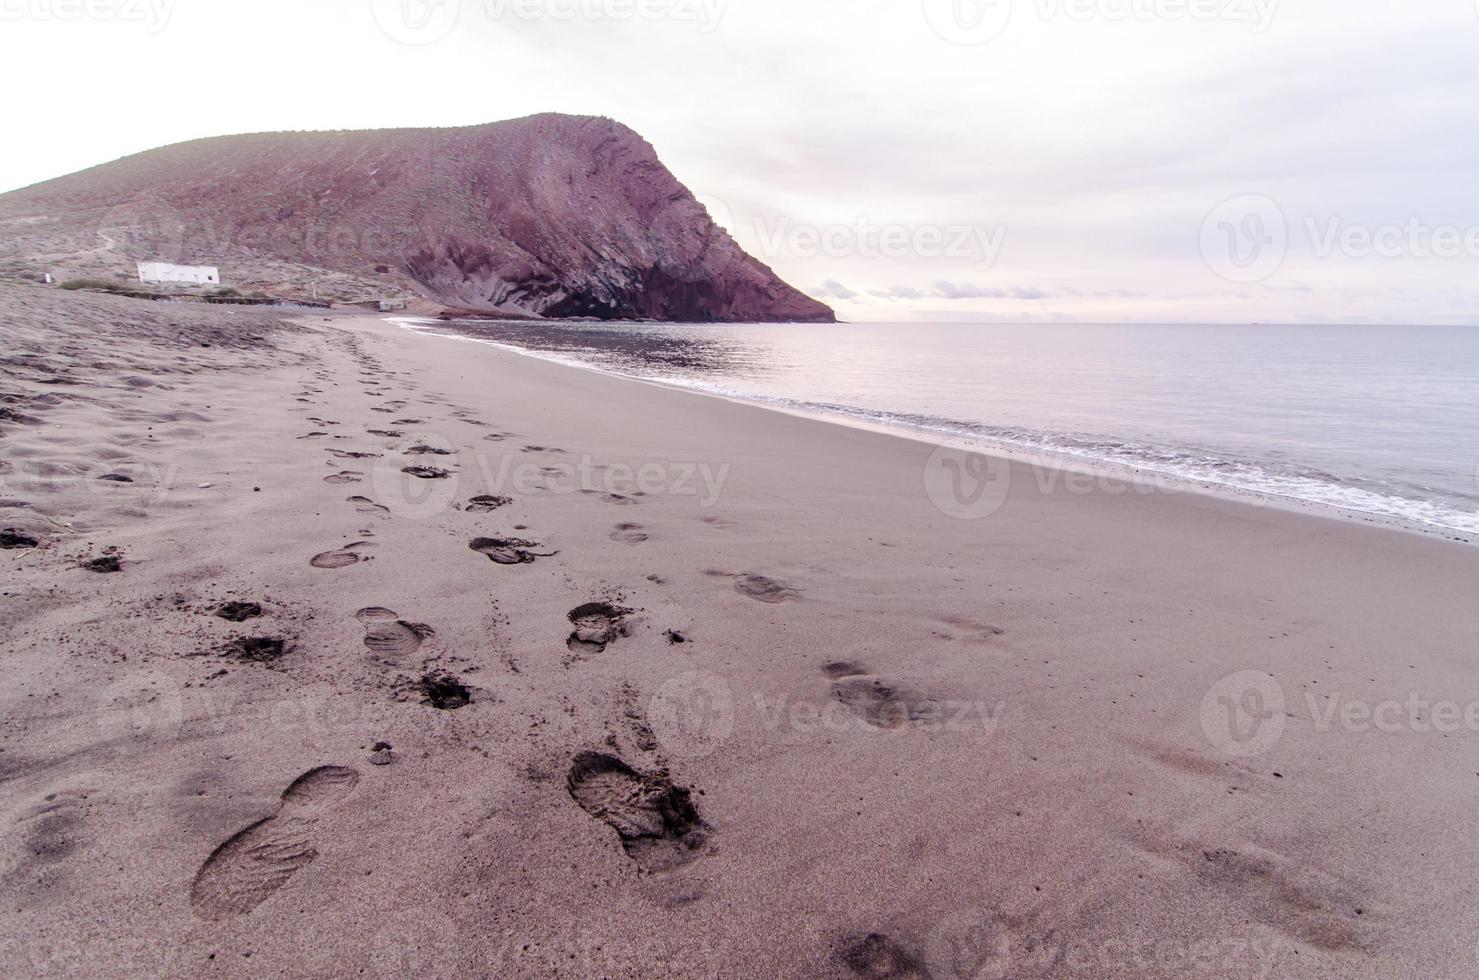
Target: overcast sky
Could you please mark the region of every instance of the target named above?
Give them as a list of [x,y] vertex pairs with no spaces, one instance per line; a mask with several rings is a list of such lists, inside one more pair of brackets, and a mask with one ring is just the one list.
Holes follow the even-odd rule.
[[636,128],[748,250],[849,319],[1074,319],[1090,321],[1367,321],[1479,323],[1479,4],[1473,0],[543,0],[0,0],[0,80],[4,81],[7,152],[0,156],[0,188],[11,189],[154,146],[207,135],[268,130],[473,124],[549,110],[611,116]]

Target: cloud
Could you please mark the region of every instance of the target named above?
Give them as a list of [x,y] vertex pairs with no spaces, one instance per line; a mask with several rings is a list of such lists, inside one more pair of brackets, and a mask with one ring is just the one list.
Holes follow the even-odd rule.
[[1051,294],[1041,289],[1017,287],[1011,288],[985,287],[968,284],[956,284],[944,279],[935,283],[933,295],[939,298],[952,300],[973,299],[996,299],[1039,300],[1049,298]]
[[[576,3],[497,4],[463,0],[457,28],[446,39],[424,47],[399,44],[380,30],[366,2],[348,17],[333,4],[255,0],[245,13],[228,4],[195,4],[156,36],[85,18],[65,27],[32,17],[7,24],[0,78],[17,91],[64,60],[85,68],[58,78],[42,99],[12,100],[6,130],[26,152],[0,156],[0,188],[16,187],[141,149],[221,132],[465,125],[547,110],[608,115],[637,129],[684,184],[725,201],[736,217],[734,237],[790,283],[824,283],[817,295],[897,315],[1017,300],[1029,310],[1103,316],[1272,321],[1321,314],[1347,320],[1396,287],[1417,286],[1407,317],[1473,322],[1447,295],[1472,283],[1472,262],[1315,259],[1304,228],[1309,217],[1377,227],[1418,217],[1428,224],[1479,228],[1479,59],[1479,23],[1468,0],[1398,4],[1385,0],[1309,0],[1280,4],[1265,34],[1238,20],[1043,16],[1062,5],[1020,2],[1004,36],[981,48],[953,46],[933,30],[918,0],[762,0],[656,4],[663,17],[632,14],[631,4],[588,4],[595,16],[523,16],[519,10],[574,10]],[[1291,250],[1285,268],[1262,289],[1232,290],[1209,269],[1199,249],[1201,224],[1220,203],[1243,193],[1270,196],[1287,214]],[[877,255],[766,247],[755,222],[785,216],[793,228],[852,227],[861,214],[872,223],[911,229],[1005,229],[999,253]],[[94,111],[100,84],[126,75],[137,89],[165,91],[181,77],[212,77],[215,112],[111,117]],[[241,70],[266,45],[289,61],[312,59],[326,81],[301,99],[302,78]],[[436,73],[442,98],[381,83],[387,67],[398,74]],[[491,56],[510,77],[540,77],[539,86],[505,87],[490,108],[485,69]],[[88,117],[90,126],[57,135],[55,119]],[[225,32],[241,43],[229,52],[213,42]],[[889,58],[859,61],[858,51],[888,50]],[[316,40],[330,33],[346,42],[327,49]]]
[[823,299],[851,300],[858,297],[859,293],[849,288],[837,280],[829,279],[816,289],[812,290],[811,294],[814,298]]
[[894,286],[886,289],[878,289],[870,291],[870,295],[879,298],[888,299],[915,300],[923,298],[926,294],[918,289],[906,286]]

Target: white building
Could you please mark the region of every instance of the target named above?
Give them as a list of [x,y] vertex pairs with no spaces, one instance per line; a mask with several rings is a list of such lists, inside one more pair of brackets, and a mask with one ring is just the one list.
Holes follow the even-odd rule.
[[220,281],[219,270],[215,267],[183,266],[157,262],[141,262],[137,264],[139,281],[146,283],[179,283],[201,285],[218,285]]

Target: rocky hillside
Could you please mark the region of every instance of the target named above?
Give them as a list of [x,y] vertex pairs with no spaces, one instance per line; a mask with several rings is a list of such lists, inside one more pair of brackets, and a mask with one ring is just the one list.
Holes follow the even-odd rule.
[[220,265],[225,282],[277,293],[314,289],[335,299],[416,294],[444,305],[494,314],[699,321],[832,321],[833,311],[782,282],[770,269],[744,252],[660,161],[648,143],[626,126],[601,118],[544,115],[468,128],[268,134],[222,137],[169,146],[0,196],[0,272],[129,275],[136,259]]

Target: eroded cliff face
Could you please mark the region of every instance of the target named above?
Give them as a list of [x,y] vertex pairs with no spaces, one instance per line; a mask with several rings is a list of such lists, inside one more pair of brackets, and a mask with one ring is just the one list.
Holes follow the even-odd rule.
[[43,226],[84,246],[90,229],[107,246],[134,253],[128,258],[219,264],[229,282],[269,274],[272,261],[351,274],[387,277],[449,306],[508,315],[714,321],[832,321],[833,311],[782,282],[770,269],[744,252],[658,159],[652,147],[629,128],[602,118],[543,115],[483,126],[453,129],[271,134],[216,138],[162,148],[0,197],[0,233]]

